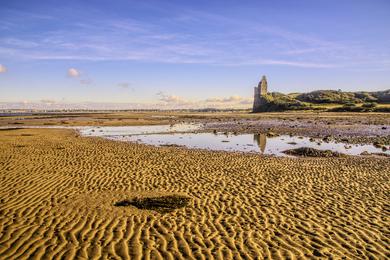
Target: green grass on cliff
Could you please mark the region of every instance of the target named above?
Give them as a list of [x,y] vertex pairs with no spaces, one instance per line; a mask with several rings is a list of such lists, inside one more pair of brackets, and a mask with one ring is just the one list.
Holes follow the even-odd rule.
[[269,93],[268,95],[262,97],[264,105],[256,112],[272,112],[294,110],[318,110],[340,112],[390,112],[390,90],[374,92],[346,92],[331,90],[320,90],[307,93],[298,93],[284,94],[276,92]]

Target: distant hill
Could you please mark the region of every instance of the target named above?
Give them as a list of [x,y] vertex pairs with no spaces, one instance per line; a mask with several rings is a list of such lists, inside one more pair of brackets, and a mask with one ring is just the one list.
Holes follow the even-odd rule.
[[337,104],[356,103],[376,102],[379,103],[390,103],[390,90],[381,91],[375,92],[345,92],[333,90],[320,90],[311,92],[308,93],[294,94],[295,98],[300,101],[312,103],[330,103]]
[[295,97],[281,93],[277,92],[272,92],[261,97],[263,105],[262,104],[260,108],[259,106],[258,112],[273,112],[278,111],[295,110],[299,110],[310,109],[310,107],[305,104],[305,103],[298,100]]
[[347,92],[332,90],[320,90],[307,93],[296,93],[286,94],[275,92],[269,93],[263,97],[262,95],[263,104],[258,112],[288,111],[286,110],[322,110],[340,112],[390,112],[390,106],[384,105],[383,104],[390,104],[390,90],[371,92],[366,92],[362,91],[358,92]]

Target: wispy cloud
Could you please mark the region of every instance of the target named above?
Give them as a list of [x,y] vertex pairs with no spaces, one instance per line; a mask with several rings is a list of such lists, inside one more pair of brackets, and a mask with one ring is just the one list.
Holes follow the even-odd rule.
[[231,97],[223,98],[219,97],[215,98],[209,98],[205,100],[205,102],[214,103],[224,103],[235,102],[243,100],[243,98],[239,96],[229,96]]
[[[100,20],[92,19],[88,16],[73,22],[60,17],[29,13],[27,18],[44,23],[48,23],[56,25],[54,30],[47,29],[40,32],[38,37],[36,33],[26,34],[15,34],[14,36],[0,39],[0,53],[6,57],[18,59],[49,60],[79,60],[94,61],[121,60],[151,62],[183,64],[210,64],[228,66],[261,65],[286,66],[306,68],[323,68],[342,67],[355,68],[361,66],[378,67],[382,60],[390,59],[390,53],[381,53],[374,50],[368,51],[366,46],[357,43],[334,41],[266,24],[253,23],[243,20],[232,19],[228,17],[212,13],[183,9],[168,18],[150,21],[125,18],[118,18],[102,15]],[[13,25],[15,31],[21,30],[20,25],[12,23],[26,14],[14,11],[13,18],[9,15],[1,22],[8,26]],[[199,31],[188,29],[184,33],[182,27],[195,28],[200,25],[206,30]],[[68,27],[62,29],[64,23]]]
[[80,79],[79,83],[80,81],[80,84],[85,85],[89,85],[93,83],[94,82],[90,79]]
[[182,97],[175,95],[171,95],[164,92],[159,92],[156,94],[159,98],[161,107],[168,108],[249,108],[253,101],[253,98],[243,97],[237,95],[228,97],[215,97],[197,100]]
[[341,64],[325,63],[317,62],[319,63],[312,62],[314,63],[308,62],[293,61],[283,60],[252,60],[254,61],[240,63],[230,64],[228,64],[232,66],[247,65],[279,65],[296,67],[309,68],[330,68],[341,67],[345,67],[348,65],[346,64]]
[[134,87],[132,87],[132,84],[128,82],[118,82],[116,86],[123,90],[125,90],[133,92],[135,91]]
[[88,102],[68,102],[64,99],[60,100],[45,98],[37,101],[31,100],[25,100],[18,102],[0,102],[0,109],[76,109],[191,109],[214,108],[224,109],[228,108],[247,109],[251,107],[254,98],[242,97],[237,95],[228,97],[216,97],[197,100],[178,96],[165,93],[166,92],[157,92],[158,99],[156,102],[140,103],[110,103]]
[[130,87],[130,83],[126,82],[121,82],[117,84],[117,86],[124,89],[128,89]]

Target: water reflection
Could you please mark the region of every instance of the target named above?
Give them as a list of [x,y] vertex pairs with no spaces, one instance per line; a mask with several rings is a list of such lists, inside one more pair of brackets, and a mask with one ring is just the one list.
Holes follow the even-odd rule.
[[259,148],[261,153],[264,154],[266,146],[267,138],[266,134],[254,134],[254,140],[257,144]]

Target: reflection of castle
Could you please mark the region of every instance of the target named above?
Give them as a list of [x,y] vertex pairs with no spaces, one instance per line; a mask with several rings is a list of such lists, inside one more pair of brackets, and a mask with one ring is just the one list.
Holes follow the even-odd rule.
[[264,153],[266,146],[266,134],[254,134],[254,141],[256,142],[260,149],[261,153]]

